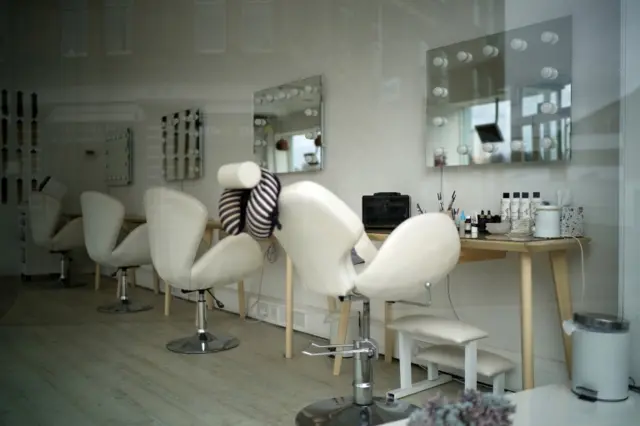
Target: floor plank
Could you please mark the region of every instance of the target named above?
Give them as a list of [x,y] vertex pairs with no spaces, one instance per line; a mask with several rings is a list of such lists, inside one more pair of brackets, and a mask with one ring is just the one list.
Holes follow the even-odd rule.
[[[295,413],[307,404],[317,400],[351,393],[351,362],[345,362],[342,376],[336,377],[331,373],[332,360],[327,358],[296,356],[289,361],[283,357],[284,330],[268,324],[241,320],[235,315],[219,311],[210,312],[208,329],[236,335],[242,343],[235,350],[203,356],[177,355],[165,349],[167,341],[196,332],[193,323],[195,304],[177,299],[172,305],[172,315],[167,318],[162,313],[163,296],[141,289],[134,289],[132,298],[155,305],[152,311],[122,316],[102,314],[95,311],[98,305],[111,302],[115,299],[115,282],[104,279],[104,284],[98,293],[89,287],[64,290],[41,290],[21,288],[0,321],[0,426],[101,425],[207,426],[212,424],[241,426],[293,424]],[[378,395],[398,386],[398,364],[375,363],[376,388]],[[294,349],[298,353],[316,339],[297,332],[294,336]],[[445,394],[455,394],[461,386],[453,383],[437,390]],[[411,402],[424,401],[429,395],[423,394],[407,399]],[[16,280],[0,277],[0,285],[14,285]],[[424,372],[416,368],[416,380],[424,376]]]

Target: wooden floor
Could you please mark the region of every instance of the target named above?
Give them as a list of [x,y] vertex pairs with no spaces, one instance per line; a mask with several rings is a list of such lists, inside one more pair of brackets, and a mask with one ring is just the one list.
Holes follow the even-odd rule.
[[[18,287],[13,303],[0,318],[0,426],[58,426],[126,425],[207,426],[292,425],[295,414],[308,403],[328,397],[350,394],[352,368],[349,361],[345,362],[342,376],[334,377],[331,373],[331,359],[298,355],[288,361],[283,356],[284,330],[267,324],[240,320],[237,316],[218,311],[209,314],[209,330],[230,332],[241,340],[241,345],[234,350],[210,355],[194,356],[174,354],[165,349],[165,342],[194,332],[194,304],[179,300],[173,301],[171,318],[162,316],[163,297],[142,289],[133,289],[132,298],[155,304],[152,311],[124,316],[99,314],[95,306],[115,300],[115,284],[104,285],[98,294],[90,287],[65,290],[36,290],[13,279],[0,279],[0,295],[7,306],[4,290]],[[376,393],[381,394],[398,386],[398,365],[376,362]],[[310,343],[311,336],[295,333],[294,345],[296,355]],[[438,389],[447,395],[461,389],[456,383]],[[425,393],[406,399],[411,402],[423,401],[430,396]],[[423,377],[422,371],[416,369],[416,379]]]

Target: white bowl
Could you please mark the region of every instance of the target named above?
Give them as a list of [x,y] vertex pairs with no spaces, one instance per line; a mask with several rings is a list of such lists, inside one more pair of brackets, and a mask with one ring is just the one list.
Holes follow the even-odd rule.
[[511,229],[511,223],[509,222],[502,222],[500,223],[487,223],[486,226],[487,231],[491,234],[497,235],[501,235],[509,233]]

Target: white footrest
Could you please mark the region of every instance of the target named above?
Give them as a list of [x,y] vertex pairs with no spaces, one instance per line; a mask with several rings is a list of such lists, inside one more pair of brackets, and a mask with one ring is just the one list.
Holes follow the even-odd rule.
[[[465,352],[464,347],[449,345],[436,345],[420,351],[415,358],[420,364],[432,363],[441,366],[445,366],[463,371],[465,367]],[[483,350],[477,350],[477,373],[490,378],[513,369],[515,365],[509,360],[499,355]]]
[[387,326],[388,328],[414,336],[419,336],[428,339],[440,339],[460,345],[487,337],[488,333],[478,328],[459,321],[428,315],[412,315],[397,319]]

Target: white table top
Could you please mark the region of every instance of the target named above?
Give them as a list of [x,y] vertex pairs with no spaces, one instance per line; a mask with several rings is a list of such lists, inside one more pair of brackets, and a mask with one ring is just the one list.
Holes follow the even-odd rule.
[[[550,385],[508,395],[511,400],[516,404],[516,412],[514,416],[514,426],[627,426],[640,424],[640,394],[631,392],[628,400],[623,402],[611,403],[598,402],[594,403],[580,400],[565,385]],[[387,424],[387,426],[406,426],[407,420]]]

